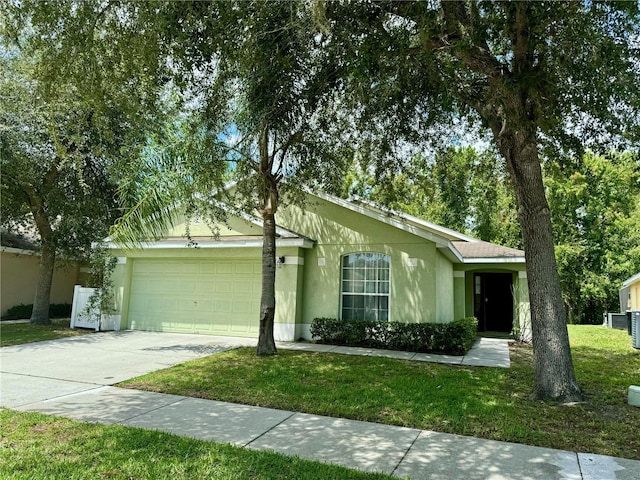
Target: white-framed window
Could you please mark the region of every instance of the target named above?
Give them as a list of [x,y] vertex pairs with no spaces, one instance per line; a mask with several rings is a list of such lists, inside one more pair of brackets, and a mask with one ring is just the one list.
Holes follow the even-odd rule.
[[380,320],[385,321],[389,320],[390,272],[390,257],[384,254],[369,252],[361,252],[346,255],[342,257],[341,276],[341,318],[345,320]]

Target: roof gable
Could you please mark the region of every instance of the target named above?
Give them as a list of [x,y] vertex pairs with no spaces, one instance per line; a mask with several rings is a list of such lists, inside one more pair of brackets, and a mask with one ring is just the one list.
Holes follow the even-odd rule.
[[189,219],[185,218],[171,229],[170,229],[166,236],[170,238],[181,237],[185,237],[188,232],[191,237],[213,237],[217,236],[221,237],[234,236],[262,236],[262,226],[243,218],[230,214],[224,223],[216,223],[213,229],[209,222],[196,218]]
[[359,199],[345,200],[325,193],[315,192],[308,192],[313,196],[356,212],[423,238],[434,242],[439,250],[450,260],[454,263],[525,263],[525,255],[524,251],[486,242],[461,233],[401,212],[390,210],[385,210],[368,202]]
[[[168,231],[166,236],[156,241],[142,241],[140,247],[144,249],[168,248],[170,249],[197,246],[201,248],[258,247],[262,246],[263,226],[262,220],[247,214],[233,212],[217,201],[215,206],[227,209],[228,215],[224,222],[208,222],[197,218],[189,219],[185,217],[176,225]],[[312,248],[314,240],[282,227],[276,226],[276,246],[298,246],[304,248]],[[105,239],[110,248],[119,248],[120,246],[109,238]]]

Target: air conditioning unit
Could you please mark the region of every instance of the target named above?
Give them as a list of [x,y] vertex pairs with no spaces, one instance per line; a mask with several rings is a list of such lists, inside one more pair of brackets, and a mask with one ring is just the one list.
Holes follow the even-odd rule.
[[632,344],[633,348],[640,349],[640,310],[631,311],[631,322],[632,340]]
[[610,328],[627,330],[628,321],[626,313],[605,313],[605,325]]

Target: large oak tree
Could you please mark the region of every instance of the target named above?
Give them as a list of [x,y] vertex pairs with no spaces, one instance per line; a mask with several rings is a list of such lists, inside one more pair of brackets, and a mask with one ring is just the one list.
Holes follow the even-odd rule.
[[579,149],[584,139],[600,142],[638,141],[640,95],[637,82],[640,68],[638,29],[640,21],[637,2],[493,2],[460,0],[417,2],[320,2],[317,8],[321,24],[332,33],[332,47],[341,52],[351,72],[350,81],[369,113],[366,119],[383,117],[379,122],[390,122],[389,118],[397,118],[396,128],[428,133],[427,127],[447,113],[458,116],[471,115],[491,132],[493,143],[504,159],[514,187],[526,255],[532,321],[535,375],[534,393],[538,398],[570,401],[583,399],[574,373],[566,325],[566,317],[554,253],[553,233],[541,170],[542,149]]
[[2,224],[10,229],[36,230],[40,246],[40,260],[31,323],[50,324],[49,308],[54,266],[64,258],[88,260],[92,242],[104,238],[116,216],[115,187],[109,176],[109,170],[116,160],[126,156],[120,149],[126,147],[131,155],[141,132],[129,130],[130,118],[115,101],[105,108],[105,102],[92,102],[83,95],[73,82],[61,79],[54,85],[46,85],[39,76],[43,58],[38,50],[21,49],[19,45],[30,40],[23,38],[15,44],[5,43],[0,48],[0,151]]

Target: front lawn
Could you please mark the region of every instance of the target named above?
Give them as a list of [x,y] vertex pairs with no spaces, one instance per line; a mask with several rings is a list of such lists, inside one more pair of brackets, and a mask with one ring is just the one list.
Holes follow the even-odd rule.
[[404,426],[563,449],[640,459],[640,436],[637,431],[640,420],[640,409],[626,405],[628,385],[640,383],[640,351],[633,350],[627,333],[598,326],[569,326],[577,376],[587,396],[587,403],[570,406],[549,404],[529,399],[533,380],[531,347],[515,344],[511,350],[512,367],[508,369],[443,365],[382,358],[280,350],[276,357],[258,358],[253,348],[242,348],[190,362],[124,382],[122,386],[154,391]]
[[382,474],[368,474],[336,466],[332,466],[275,453],[254,451],[219,443],[184,438],[169,434],[116,425],[108,426],[78,422],[34,413],[22,413],[5,410],[0,412],[0,470],[2,479],[57,479],[74,480],[99,479],[128,480],[132,479],[167,480],[216,479],[225,480],[240,479],[300,479],[305,478],[322,479],[381,480],[392,478]]
[[22,344],[46,340],[52,340],[65,337],[80,335],[86,333],[93,333],[93,330],[87,330],[77,329],[73,330],[69,328],[70,323],[70,319],[52,319],[51,325],[32,325],[28,323],[10,323],[0,322],[0,347]]

